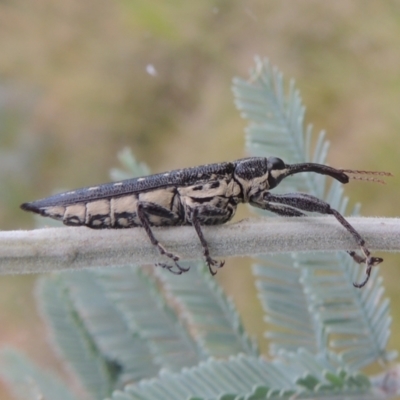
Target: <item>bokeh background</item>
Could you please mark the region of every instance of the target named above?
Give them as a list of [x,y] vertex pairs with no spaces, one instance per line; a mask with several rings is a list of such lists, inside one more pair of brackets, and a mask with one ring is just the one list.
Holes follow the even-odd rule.
[[[69,189],[109,181],[109,169],[117,165],[117,152],[128,145],[140,161],[146,162],[154,172],[244,157],[244,122],[234,107],[230,84],[234,76],[246,77],[255,55],[265,56],[284,73],[286,79],[295,78],[307,109],[307,122],[312,122],[316,131],[326,129],[331,145],[328,163],[338,167],[390,171],[395,175],[386,186],[355,182],[345,188],[351,205],[360,200],[363,215],[393,217],[398,215],[400,172],[399,162],[400,98],[400,0],[383,2],[355,0],[319,1],[205,0],[201,1],[123,0],[113,2],[102,0],[34,0],[5,0],[0,3],[0,229],[7,230],[34,228],[33,216],[19,210],[19,203],[50,195],[55,189]],[[47,343],[45,330],[35,307],[33,286],[36,276],[2,276],[0,280],[0,346],[11,344],[22,349],[43,366],[60,371],[60,364]],[[262,337],[265,329],[247,259],[229,259],[225,268],[218,273],[218,279],[234,299],[250,332],[260,339],[264,351],[268,348]],[[391,347],[400,349],[400,264],[399,256],[386,254],[381,270],[392,305],[393,323]],[[5,387],[0,386],[0,399],[12,399]],[[245,206],[238,218],[246,214]]]

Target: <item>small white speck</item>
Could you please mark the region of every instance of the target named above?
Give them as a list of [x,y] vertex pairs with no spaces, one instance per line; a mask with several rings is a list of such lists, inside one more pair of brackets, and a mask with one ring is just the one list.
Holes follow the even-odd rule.
[[113,186],[121,186],[122,184],[122,182],[117,182],[116,184],[115,182]]
[[169,173],[165,173],[165,174],[162,175],[164,176],[169,176]]
[[138,182],[143,181],[146,179],[144,178],[140,178],[139,177]]
[[98,186],[94,186],[96,187],[91,187],[87,189],[90,191],[95,190],[99,188]]
[[152,64],[148,64],[146,67],[146,71],[149,75],[153,76],[157,76],[158,74],[155,68]]
[[66,193],[64,193],[69,195],[71,194],[74,194],[75,192],[76,191],[71,191]]

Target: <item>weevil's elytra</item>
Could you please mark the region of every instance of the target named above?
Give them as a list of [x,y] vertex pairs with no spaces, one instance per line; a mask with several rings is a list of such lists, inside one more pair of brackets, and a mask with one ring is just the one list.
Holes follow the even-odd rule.
[[167,226],[192,225],[195,229],[202,245],[205,259],[209,267],[211,274],[215,274],[213,267],[220,267],[224,264],[211,258],[208,246],[201,229],[201,225],[216,225],[228,222],[234,216],[238,203],[249,203],[253,206],[270,211],[282,216],[304,216],[303,211],[333,215],[344,228],[352,235],[361,251],[362,255],[349,250],[349,254],[357,263],[366,263],[367,275],[364,281],[353,286],[362,287],[368,282],[372,267],[383,261],[381,258],[371,257],[364,240],[340,213],[331,208],[329,204],[311,195],[296,193],[273,195],[269,191],[278,185],[285,177],[302,172],[313,172],[330,176],[342,183],[347,183],[352,175],[369,174],[390,176],[386,173],[335,169],[321,164],[307,163],[289,165],[275,157],[253,157],[233,161],[171,171],[163,173],[69,191],[32,202],[22,204],[22,209],[63,221],[65,225],[78,226],[83,225],[93,229],[120,229],[140,226],[144,228],[150,240],[159,250],[161,254],[169,258],[178,270],[174,270],[172,265],[161,264],[174,273],[180,274],[186,271],[177,263],[179,257],[169,252],[155,239],[151,226]]

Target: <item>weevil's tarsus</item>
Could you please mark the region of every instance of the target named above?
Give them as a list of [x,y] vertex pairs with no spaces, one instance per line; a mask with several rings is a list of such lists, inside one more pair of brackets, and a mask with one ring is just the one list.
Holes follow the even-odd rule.
[[366,278],[361,282],[357,283],[353,283],[353,286],[357,288],[361,288],[365,286],[368,282],[371,274],[372,268],[372,267],[376,266],[381,263],[383,259],[379,257],[370,257],[368,249],[364,249],[366,254],[364,257],[360,255],[353,251],[348,251],[347,253],[352,257],[354,261],[360,264],[365,262],[367,268],[366,269]]

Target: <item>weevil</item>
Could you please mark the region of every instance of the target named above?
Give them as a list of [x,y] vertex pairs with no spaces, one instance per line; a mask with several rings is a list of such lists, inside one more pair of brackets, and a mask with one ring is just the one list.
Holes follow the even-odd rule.
[[[285,217],[300,217],[306,215],[303,211],[332,215],[353,237],[361,252],[348,251],[349,255],[358,263],[366,263],[366,279],[360,283],[352,283],[356,287],[361,288],[368,282],[372,267],[382,262],[382,258],[372,257],[362,237],[352,225],[337,211],[326,202],[312,195],[301,193],[273,194],[269,191],[276,187],[285,177],[303,172],[312,172],[329,176],[343,183],[348,183],[350,178],[356,179],[359,174],[390,175],[390,173],[336,169],[322,164],[311,163],[287,164],[277,157],[251,157],[229,162],[217,163],[182,169],[122,181],[83,188],[59,194],[21,205],[22,209],[58,220],[69,226],[86,226],[94,229],[143,227],[150,241],[162,255],[170,259],[170,264],[158,264],[174,273],[179,274],[189,271],[178,264],[179,256],[170,252],[156,239],[152,226],[167,226],[190,225],[194,227],[202,246],[205,260],[212,275],[224,265],[224,261],[217,261],[211,257],[208,244],[201,229],[202,225],[220,225],[232,219],[239,203],[246,203]],[[380,181],[373,177],[368,180]]]

